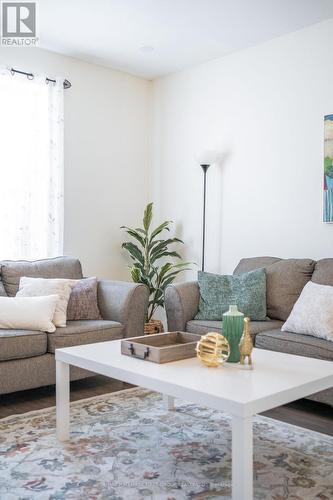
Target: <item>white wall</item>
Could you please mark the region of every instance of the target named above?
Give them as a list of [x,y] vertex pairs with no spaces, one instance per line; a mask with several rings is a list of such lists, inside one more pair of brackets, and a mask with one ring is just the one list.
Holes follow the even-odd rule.
[[[206,148],[217,148],[223,156],[222,164],[212,166],[209,172],[207,271],[230,272],[241,256],[269,255],[319,258],[332,255],[333,226],[322,223],[322,187],[323,115],[333,112],[333,67],[330,63],[333,44],[333,20],[158,80],[152,83],[142,79],[39,49],[0,48],[0,65],[9,65],[31,71],[64,76],[72,82],[72,88],[65,92],[65,254],[78,256],[82,261],[86,274],[122,279],[127,277],[126,260],[120,251],[122,235],[118,227],[123,224],[137,224],[148,199],[155,199],[156,220],[173,218],[177,232],[186,242],[184,257],[200,264],[201,251],[202,173],[195,154]],[[153,90],[153,142],[150,151],[150,106],[151,90]]]
[[153,192],[161,217],[172,218],[178,222],[177,232],[186,242],[186,257],[200,263],[201,247],[202,173],[195,156],[205,148],[219,149],[223,157],[221,164],[212,166],[209,171],[209,182],[207,271],[216,272],[231,272],[241,257],[263,255],[318,258],[332,256],[333,226],[322,223],[323,115],[333,112],[333,68],[332,64],[333,32],[333,19],[269,42],[155,81],[153,87]]
[[47,73],[50,77],[60,75],[65,77],[71,81],[73,87],[65,92],[65,254],[79,257],[82,262],[85,274],[118,279],[128,278],[127,263],[120,250],[120,245],[123,237],[119,228],[123,224],[137,224],[147,200],[148,192],[147,178],[149,170],[148,159],[150,82],[127,74],[83,62],[40,49],[32,48],[7,48],[0,48],[0,64],[38,73]]

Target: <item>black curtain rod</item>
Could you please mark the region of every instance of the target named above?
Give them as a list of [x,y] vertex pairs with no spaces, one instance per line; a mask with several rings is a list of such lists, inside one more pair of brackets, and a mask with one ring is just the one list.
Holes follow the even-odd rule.
[[[34,79],[34,75],[33,73],[29,73],[11,68],[11,70],[10,70],[12,74],[16,73],[27,76],[28,79]],[[64,90],[65,89],[69,89],[71,86],[71,82],[66,79],[65,79],[63,83]],[[56,80],[52,79],[47,77],[46,80],[47,83],[52,82],[52,83],[56,83]]]

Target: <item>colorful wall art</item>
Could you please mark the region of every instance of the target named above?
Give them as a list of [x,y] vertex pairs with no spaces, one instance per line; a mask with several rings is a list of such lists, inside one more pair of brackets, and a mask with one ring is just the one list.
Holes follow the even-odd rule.
[[324,193],[323,218],[324,222],[333,223],[333,114],[324,116]]

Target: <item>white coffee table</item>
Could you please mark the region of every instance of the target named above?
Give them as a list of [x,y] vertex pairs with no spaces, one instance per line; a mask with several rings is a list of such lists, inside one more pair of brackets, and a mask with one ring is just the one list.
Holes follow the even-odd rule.
[[227,364],[219,368],[206,368],[195,358],[160,365],[153,363],[131,358],[120,353],[120,340],[111,341],[56,350],[56,389],[57,437],[61,442],[69,439],[70,408],[69,403],[69,364],[100,374],[159,392],[164,395],[168,409],[172,410],[174,397],[226,412],[232,416],[232,499],[237,500],[249,500],[253,498],[253,451],[252,418],[256,414],[331,387],[333,383],[333,362],[326,361],[257,349],[253,351],[254,370],[243,370],[234,364]]

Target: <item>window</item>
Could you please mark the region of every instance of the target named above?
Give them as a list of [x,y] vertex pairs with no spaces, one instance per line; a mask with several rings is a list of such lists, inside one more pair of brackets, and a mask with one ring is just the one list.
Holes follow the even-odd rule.
[[63,253],[63,81],[46,83],[45,77],[35,77],[32,81],[19,74],[12,75],[8,70],[0,72],[0,245],[0,259],[35,259],[55,256]]

